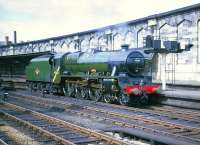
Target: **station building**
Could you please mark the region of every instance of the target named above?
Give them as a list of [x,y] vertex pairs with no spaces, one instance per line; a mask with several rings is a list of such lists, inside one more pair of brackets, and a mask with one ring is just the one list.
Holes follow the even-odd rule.
[[[0,53],[1,57],[10,56],[14,55],[14,56],[52,51],[61,52],[65,52],[69,51],[73,52],[78,50],[85,51],[89,48],[99,48],[103,50],[119,50],[122,44],[129,44],[129,48],[139,48],[143,49],[144,43],[144,39],[147,35],[151,35],[162,40],[175,40],[181,42],[181,48],[184,48],[184,44],[190,43],[194,46],[188,51],[183,52],[178,54],[167,54],[167,62],[165,65],[165,69],[167,76],[167,83],[171,84],[186,85],[200,85],[200,4],[196,4],[194,5],[175,10],[170,11],[163,13],[153,15],[139,19],[134,20],[97,29],[66,35],[39,40],[8,45],[0,46]],[[153,60],[153,69],[152,73],[154,82],[161,82],[161,66],[162,66],[160,53],[156,55],[158,56]]]

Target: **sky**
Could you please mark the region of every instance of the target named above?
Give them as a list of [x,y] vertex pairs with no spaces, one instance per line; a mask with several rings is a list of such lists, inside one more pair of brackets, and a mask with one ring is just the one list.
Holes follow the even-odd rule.
[[101,27],[119,23],[132,20],[139,18],[145,17],[150,15],[160,13],[190,5],[200,3],[200,0],[0,0],[0,41],[3,41],[5,36],[9,36],[11,41],[13,40],[13,31],[16,30],[17,32],[18,42],[23,41],[29,41],[74,33]]

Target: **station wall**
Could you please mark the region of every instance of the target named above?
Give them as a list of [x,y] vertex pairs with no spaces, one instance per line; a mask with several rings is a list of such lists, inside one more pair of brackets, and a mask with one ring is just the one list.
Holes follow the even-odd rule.
[[[96,46],[93,44],[99,44],[95,47],[99,47],[105,50],[118,50],[122,44],[128,44],[132,48],[141,47],[142,50],[144,41],[144,37],[148,35],[152,35],[163,40],[178,40],[181,44],[181,48],[184,48],[186,43],[191,43],[194,45],[190,51],[186,51],[179,54],[167,54],[167,63],[165,67],[167,75],[167,82],[170,83],[196,85],[200,85],[200,12],[196,11],[180,15],[174,15],[167,17],[162,18],[155,20],[151,20],[157,23],[153,25],[149,25],[151,19],[146,22],[109,28],[103,31],[81,36],[79,38],[82,42],[79,48],[80,50],[84,51],[88,48],[92,48]],[[158,55],[154,64],[153,76],[154,82],[161,82],[161,64],[161,57],[162,56]]]

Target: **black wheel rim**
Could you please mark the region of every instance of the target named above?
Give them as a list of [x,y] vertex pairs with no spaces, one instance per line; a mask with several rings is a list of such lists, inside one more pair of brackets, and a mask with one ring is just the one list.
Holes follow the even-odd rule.
[[146,93],[143,93],[140,99],[140,104],[145,104],[143,105],[148,104],[148,99],[149,101],[148,96]]
[[121,105],[128,105],[130,99],[128,95],[124,94],[121,94],[120,97],[120,101],[119,101]]

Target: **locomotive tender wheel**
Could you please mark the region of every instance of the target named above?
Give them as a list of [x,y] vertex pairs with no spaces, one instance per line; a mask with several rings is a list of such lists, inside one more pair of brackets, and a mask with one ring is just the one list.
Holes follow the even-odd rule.
[[37,83],[33,83],[33,90],[35,93],[38,89],[38,87]]
[[40,83],[38,83],[38,89],[41,93],[42,88],[42,84]]
[[32,82],[28,82],[28,89],[31,91],[29,92],[33,92],[33,83]]
[[49,89],[48,87],[49,91],[49,94],[52,95],[53,95],[54,91],[53,93],[53,85],[51,84],[49,84]]
[[51,92],[51,84],[47,83],[49,84],[46,84],[46,90],[49,95]]
[[119,97],[119,103],[122,105],[128,105],[130,102],[130,98],[127,94],[121,93]]
[[42,97],[44,97],[44,91],[43,84],[42,83],[38,83],[38,89]]

